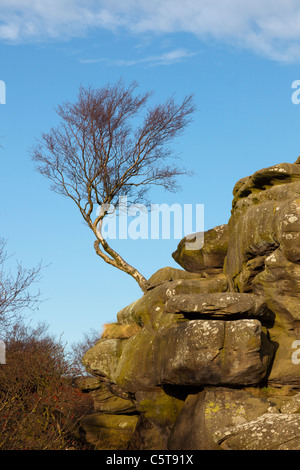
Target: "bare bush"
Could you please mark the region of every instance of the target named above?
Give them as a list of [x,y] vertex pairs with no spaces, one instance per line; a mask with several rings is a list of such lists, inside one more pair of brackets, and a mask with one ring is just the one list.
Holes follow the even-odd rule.
[[41,264],[35,267],[28,269],[24,268],[21,263],[17,263],[15,271],[12,275],[11,270],[6,269],[6,264],[10,257],[6,250],[6,240],[0,237],[0,338],[2,338],[7,328],[12,324],[18,321],[21,319],[25,309],[33,311],[37,308],[40,302],[40,292],[34,293],[32,291],[33,284],[34,284],[40,280],[42,267]]
[[78,373],[67,361],[62,344],[46,333],[45,325],[40,325],[36,328],[16,324],[12,329],[6,343],[7,359],[6,364],[0,366],[0,450],[57,450],[70,448],[81,449],[87,448],[80,435],[79,419],[92,410],[92,402],[91,398],[74,387],[72,377]]

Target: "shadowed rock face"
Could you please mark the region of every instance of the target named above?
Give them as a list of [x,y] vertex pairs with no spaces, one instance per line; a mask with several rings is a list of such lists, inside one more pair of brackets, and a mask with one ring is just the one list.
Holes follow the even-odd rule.
[[[300,449],[299,426],[295,413],[299,412],[300,365],[295,358],[295,341],[300,340],[300,166],[298,162],[294,164],[283,163],[261,170],[237,182],[233,191],[232,213],[228,224],[216,227],[204,233],[204,246],[198,250],[189,250],[190,237],[181,240],[173,256],[182,269],[162,268],[150,277],[151,289],[140,298],[117,313],[117,322],[108,326],[99,342],[84,355],[83,363],[93,376],[93,389],[85,388],[95,399],[95,413],[81,422],[90,442],[98,449],[146,449],[150,450],[213,449]],[[264,438],[265,429],[269,429],[268,436]],[[270,431],[276,425],[278,430]]]

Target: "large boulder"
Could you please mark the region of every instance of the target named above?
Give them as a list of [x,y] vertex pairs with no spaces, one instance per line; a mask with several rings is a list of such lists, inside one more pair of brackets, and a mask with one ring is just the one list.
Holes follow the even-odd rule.
[[121,346],[123,341],[119,339],[101,339],[92,348],[87,351],[82,360],[83,365],[87,368],[87,371],[92,373],[100,377],[112,377],[117,366],[122,352]]
[[166,302],[165,308],[167,312],[174,313],[182,313],[192,318],[199,318],[203,317],[215,319],[220,319],[255,318],[269,322],[275,317],[266,305],[264,298],[253,294],[245,293],[228,293],[186,294],[174,295]]
[[[191,237],[186,237],[180,241],[176,250],[172,255],[176,262],[187,271],[195,273],[201,273],[205,272],[210,273],[217,273],[222,271],[225,257],[227,252],[228,240],[228,228],[226,224],[215,227],[205,232],[204,233],[204,244],[202,248],[194,250],[195,238]],[[194,236],[200,238],[199,233]],[[192,245],[194,249],[190,249]]]
[[269,398],[255,396],[251,391],[219,387],[206,389],[196,394],[192,394],[188,396],[171,432],[168,441],[168,448],[172,450],[221,450],[219,443],[214,441],[214,434],[220,429],[231,427],[251,421],[270,411],[275,413],[279,413],[279,411]]
[[300,414],[279,414],[267,413],[252,421],[232,427],[227,427],[217,430],[214,434],[214,441],[224,450],[299,450],[300,446]]
[[[180,322],[158,332],[145,328],[127,340],[119,340],[120,345],[114,340],[101,340],[84,356],[84,363],[89,366],[89,371],[100,376],[104,376],[112,382],[134,394],[139,390],[148,390],[153,387],[167,384],[196,386],[209,385],[250,385],[259,383],[266,375],[273,357],[274,349],[262,329],[259,321],[254,319],[230,321],[212,320],[200,320],[195,320]],[[111,364],[107,359],[111,353]]]
[[131,440],[138,421],[138,415],[121,415],[105,414],[100,412],[88,415],[82,418],[80,422],[85,433],[86,439],[90,444],[93,444],[96,450],[126,450]]

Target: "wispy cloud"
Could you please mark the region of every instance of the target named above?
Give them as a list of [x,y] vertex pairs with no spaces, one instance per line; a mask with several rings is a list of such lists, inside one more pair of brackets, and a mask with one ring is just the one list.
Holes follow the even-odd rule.
[[149,33],[170,33],[183,32],[190,33],[202,39],[214,39],[248,49],[267,57],[278,61],[291,62],[300,60],[300,0],[252,0],[248,2],[242,0],[173,0],[101,0],[0,0],[0,39],[11,42],[36,41],[77,37],[83,35],[96,28],[103,28],[111,30],[127,30],[134,34]]
[[183,48],[179,48],[159,55],[153,55],[146,57],[132,60],[128,59],[112,59],[108,58],[86,59],[81,59],[80,62],[85,64],[98,63],[104,62],[109,65],[114,66],[129,66],[140,65],[140,64],[149,66],[166,65],[170,65],[174,63],[180,62],[197,54],[196,52],[193,52]]

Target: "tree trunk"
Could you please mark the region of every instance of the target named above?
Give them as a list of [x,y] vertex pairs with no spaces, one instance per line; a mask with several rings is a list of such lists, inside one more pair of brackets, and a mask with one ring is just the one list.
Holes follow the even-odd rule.
[[[104,261],[111,265],[132,276],[136,281],[140,287],[144,294],[151,286],[147,280],[137,269],[133,267],[129,264],[116,252],[112,249],[104,239],[99,239],[98,237],[94,244],[94,247],[97,255],[101,257]],[[100,243],[103,248],[111,257],[111,258],[104,253],[103,252],[100,247]]]

